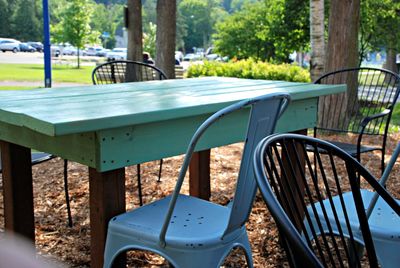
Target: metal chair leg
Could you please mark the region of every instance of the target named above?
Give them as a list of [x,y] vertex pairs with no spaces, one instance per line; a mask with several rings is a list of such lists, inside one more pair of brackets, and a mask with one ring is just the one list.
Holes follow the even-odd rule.
[[160,165],[158,178],[158,182],[160,182],[161,178],[162,168],[163,163],[163,159],[160,159]]
[[69,195],[68,186],[68,160],[64,159],[64,186],[66,202],[68,219],[68,226],[71,227],[72,227],[73,224],[72,219],[71,212]]
[[137,167],[137,175],[138,185],[138,189],[139,203],[141,207],[143,204],[142,194],[141,183],[141,177],[140,168],[140,164],[138,164]]

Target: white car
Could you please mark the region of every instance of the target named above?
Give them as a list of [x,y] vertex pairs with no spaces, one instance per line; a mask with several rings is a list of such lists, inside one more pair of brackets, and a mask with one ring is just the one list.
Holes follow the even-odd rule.
[[183,61],[198,61],[202,60],[202,55],[200,54],[188,53],[188,55],[187,53],[183,59]]
[[96,56],[96,54],[99,49],[101,50],[103,48],[93,47],[88,47],[84,50],[83,54],[86,56]]
[[114,49],[106,54],[107,61],[120,60],[126,60],[127,58],[127,48],[114,48]]
[[19,51],[20,51],[20,42],[14,39],[0,39],[0,49],[2,52],[11,51],[15,53]]
[[77,55],[77,48],[73,46],[65,46],[62,51],[63,55]]

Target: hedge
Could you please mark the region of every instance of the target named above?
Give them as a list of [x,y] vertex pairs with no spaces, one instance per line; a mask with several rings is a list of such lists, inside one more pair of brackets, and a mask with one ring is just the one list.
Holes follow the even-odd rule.
[[251,59],[246,60],[234,61],[228,62],[206,61],[202,64],[191,64],[187,71],[186,77],[190,78],[192,77],[213,76],[232,77],[252,79],[279,80],[297,82],[311,82],[309,71],[296,65],[286,64],[273,64],[265,62],[258,62]]

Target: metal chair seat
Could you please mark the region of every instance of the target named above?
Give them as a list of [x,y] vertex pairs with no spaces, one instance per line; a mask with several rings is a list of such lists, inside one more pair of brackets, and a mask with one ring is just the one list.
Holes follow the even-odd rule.
[[[47,153],[41,152],[32,152],[31,155],[31,161],[32,165],[38,164],[49,160],[55,157],[55,156],[52,155]],[[2,168],[1,157],[0,158],[0,173],[2,172]]]
[[[358,154],[358,151],[357,144],[353,144],[349,143],[335,141],[329,140],[325,140],[328,142],[342,149],[348,153],[352,156],[356,158]],[[361,145],[359,148],[360,153],[364,153],[373,151],[378,150],[380,150],[380,148],[378,147]],[[325,153],[326,152],[322,149],[319,149],[320,154],[321,153]],[[311,147],[307,147],[308,150],[311,151]]]
[[[400,217],[394,217],[395,213],[391,207],[381,198],[379,198],[371,215],[368,221],[371,232],[374,240],[380,240],[389,238],[398,243],[399,253],[400,251]],[[347,212],[350,216],[349,221],[352,227],[351,230],[356,230],[360,224],[358,218],[356,215],[357,212],[353,197],[351,192],[347,192],[342,195]],[[342,229],[343,229],[344,234],[348,236],[348,231],[344,221],[344,215],[341,202],[339,198],[333,198],[333,203],[336,208]],[[334,231],[334,233],[339,234],[338,228],[335,222],[332,207],[328,200],[326,198],[323,202],[327,214]],[[368,208],[375,193],[365,189],[360,189],[361,194],[365,209]],[[308,209],[311,216],[313,224],[317,227],[317,222],[314,214],[310,213],[312,209],[309,205]],[[314,203],[319,215],[323,214],[322,208],[320,203]],[[353,232],[357,239],[364,244],[360,232]],[[324,231],[329,229],[326,226],[326,222],[322,221],[320,222],[325,225]],[[400,204],[400,200],[396,201]],[[308,229],[311,227],[306,225]]]
[[[225,219],[229,216],[230,209],[224,206],[217,205],[204,200],[183,195],[179,195],[166,238],[168,245],[177,249],[185,250],[188,248],[195,248],[199,247],[204,248],[219,247],[221,242],[220,238],[223,234],[225,228],[224,223],[226,223]],[[122,236],[127,235],[132,239],[130,245],[134,248],[143,242],[134,242],[134,237],[140,237],[140,241],[145,237],[147,242],[158,249],[159,236],[165,216],[165,211],[167,211],[171,197],[167,197],[152,203],[152,214],[148,213],[148,209],[142,207],[113,218],[109,224],[109,232],[113,233],[114,238],[118,235]],[[130,228],[133,221],[135,225],[134,228]],[[241,233],[246,231],[244,228]]]

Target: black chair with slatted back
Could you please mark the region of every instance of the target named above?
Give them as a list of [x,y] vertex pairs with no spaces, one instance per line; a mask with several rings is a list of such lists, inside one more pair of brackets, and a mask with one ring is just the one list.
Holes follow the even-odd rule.
[[167,78],[163,71],[156,67],[152,65],[136,61],[122,60],[114,61],[107,62],[98,66],[93,70],[92,74],[92,78],[93,84],[97,85],[104,84],[110,84],[132,82],[136,82],[158,80],[168,79]]
[[[362,153],[378,150],[381,152],[381,171],[383,172],[385,164],[384,158],[389,125],[395,104],[400,92],[400,75],[387,70],[375,68],[360,67],[338,70],[323,75],[315,81],[315,83],[324,84],[347,84],[348,89],[347,93],[337,94],[321,97],[319,102],[318,123],[314,130],[314,138],[323,133],[331,134],[346,133],[352,133],[357,135],[357,142],[353,143],[333,141],[330,141],[360,161]],[[363,141],[363,137],[368,136],[381,136],[377,144],[371,145],[366,145]]]
[[[292,267],[359,267],[363,266],[378,267],[377,247],[376,240],[381,239],[371,236],[371,230],[382,227],[386,228],[384,223],[369,223],[365,209],[369,202],[363,198],[362,189],[374,190],[384,202],[392,211],[391,217],[398,220],[400,216],[400,204],[379,183],[374,176],[349,154],[332,144],[316,138],[293,134],[279,134],[269,136],[260,142],[254,154],[254,167],[256,180],[264,200],[276,223],[280,234],[282,243]],[[314,153],[306,153],[310,147]],[[318,170],[318,176],[315,175]]]
[[[107,62],[98,66],[93,70],[92,75],[92,80],[94,85],[111,84],[133,82],[139,82],[157,80],[162,80],[167,79],[167,77],[162,70],[152,65],[141,62],[126,60],[119,60]],[[138,164],[137,167],[138,187],[139,201],[140,205],[143,205],[143,201],[141,187],[140,164]],[[160,167],[158,177],[159,182],[161,178],[163,159],[162,158],[160,161]]]
[[[64,188],[66,203],[67,210],[68,224],[69,228],[70,226],[71,228],[73,223],[72,218],[70,205],[70,201],[68,187],[67,160],[64,160]],[[55,156],[52,155],[47,153],[41,152],[31,152],[31,161],[32,165],[34,165],[42,163],[49,160],[53,159]],[[1,156],[0,159],[0,173],[2,173],[2,167]]]

